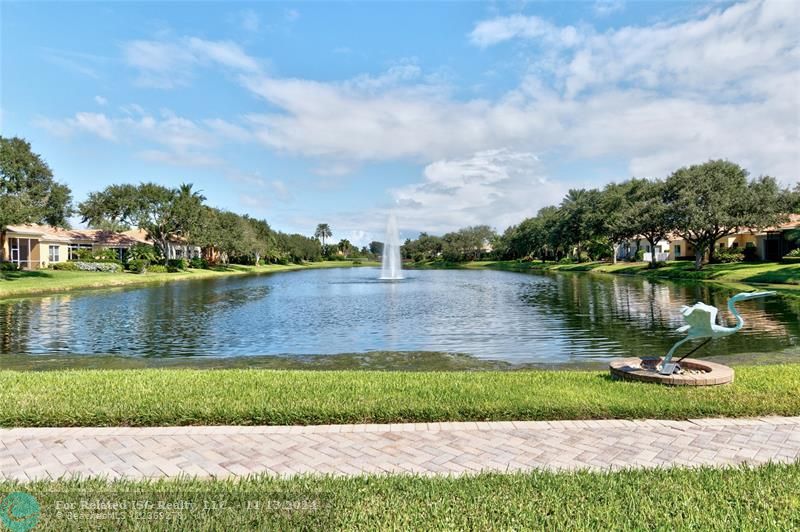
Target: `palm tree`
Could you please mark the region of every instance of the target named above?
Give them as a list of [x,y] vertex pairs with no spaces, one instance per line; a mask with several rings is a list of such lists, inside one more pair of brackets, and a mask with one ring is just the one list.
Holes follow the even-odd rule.
[[174,191],[173,212],[175,228],[175,233],[183,238],[185,244],[190,244],[193,234],[201,224],[203,213],[202,205],[206,198],[200,191],[194,190],[192,184],[183,183]]
[[352,248],[352,245],[350,241],[346,239],[342,239],[338,244],[338,248],[343,254],[346,258],[348,256]]
[[333,235],[332,234],[331,229],[327,223],[322,223],[317,226],[314,236],[318,239],[322,239],[321,240],[323,247],[325,246],[325,240]]

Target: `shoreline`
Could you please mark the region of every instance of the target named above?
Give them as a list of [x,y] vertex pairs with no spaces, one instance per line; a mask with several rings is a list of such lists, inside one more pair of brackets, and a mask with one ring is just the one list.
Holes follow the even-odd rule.
[[430,261],[422,263],[410,263],[408,269],[464,269],[509,271],[521,273],[582,273],[612,275],[638,276],[653,280],[677,281],[681,282],[690,281],[712,284],[732,289],[749,291],[755,288],[775,290],[782,295],[800,298],[800,263],[782,263],[772,262],[715,264],[707,265],[699,272],[688,266],[692,265],[685,261],[673,261],[660,268],[650,270],[648,263],[640,262],[633,263],[621,262],[614,264],[606,262],[596,262],[565,264],[550,262],[508,260],[510,261],[473,261],[462,263],[455,263],[440,261]]
[[[0,276],[0,301],[80,291],[97,290],[131,287],[139,287],[181,281],[204,280],[236,276],[255,275],[312,269],[361,267],[372,267],[379,266],[378,262],[366,261],[357,265],[351,261],[324,261],[316,263],[280,265],[268,264],[259,266],[239,265],[230,265],[222,269],[199,270],[195,269],[173,273],[152,273],[136,274],[129,272],[110,273],[100,272],[84,272],[49,270],[36,270],[17,272],[3,272]],[[13,283],[22,283],[18,287]]]

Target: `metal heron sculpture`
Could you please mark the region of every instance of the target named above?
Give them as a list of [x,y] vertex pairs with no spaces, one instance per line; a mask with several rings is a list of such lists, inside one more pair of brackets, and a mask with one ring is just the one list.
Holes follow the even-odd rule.
[[[697,350],[710,340],[734,334],[743,327],[744,321],[735,308],[736,302],[772,296],[777,293],[773,291],[741,293],[732,296],[728,301],[727,306],[736,319],[736,325],[732,327],[717,325],[717,318],[718,308],[699,302],[691,306],[685,306],[681,307],[681,313],[687,324],[677,329],[677,332],[688,332],[687,337],[675,343],[664,358],[659,373],[666,375],[672,374],[679,368],[678,364],[671,362],[673,356],[678,347],[691,340],[702,338],[706,338],[705,342],[693,350],[689,354]],[[688,354],[678,361],[683,360]]]

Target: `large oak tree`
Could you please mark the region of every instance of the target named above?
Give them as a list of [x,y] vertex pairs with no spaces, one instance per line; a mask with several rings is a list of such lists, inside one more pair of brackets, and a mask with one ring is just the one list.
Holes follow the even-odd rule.
[[0,230],[7,225],[29,223],[44,223],[65,228],[69,225],[68,219],[73,213],[71,193],[69,187],[54,180],[51,169],[41,157],[32,151],[30,143],[18,137],[8,138],[0,136]]
[[695,269],[702,269],[704,255],[708,252],[709,260],[713,259],[715,241],[719,239],[736,233],[744,229],[759,229],[777,224],[785,219],[785,191],[781,190],[774,178],[766,176],[748,181],[748,172],[737,164],[724,160],[713,160],[705,163],[682,168],[674,172],[666,181],[665,199],[670,209],[674,230],[695,248]]
[[177,239],[192,244],[193,232],[198,230],[201,221],[204,197],[192,189],[192,185],[186,183],[175,189],[152,183],[143,183],[139,185],[111,185],[102,191],[93,193],[79,205],[79,212],[84,222],[92,226],[113,228],[138,227],[145,231],[161,254],[168,256],[170,243]]

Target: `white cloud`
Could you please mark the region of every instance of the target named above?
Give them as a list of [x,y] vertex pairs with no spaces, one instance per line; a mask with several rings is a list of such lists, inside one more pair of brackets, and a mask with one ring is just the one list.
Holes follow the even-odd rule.
[[422,83],[411,86],[391,85],[387,81],[396,75],[366,79],[362,77],[343,83],[324,83],[306,80],[253,77],[243,79],[246,87],[280,109],[281,113],[250,115],[248,119],[258,140],[268,147],[304,155],[336,160],[341,163],[349,160],[357,162],[409,158],[422,161],[461,154],[490,146],[513,143],[538,130],[543,133],[543,117],[528,117],[519,113],[520,109],[514,102],[504,100],[494,103],[481,100],[458,102],[450,99],[445,88]]
[[[487,224],[501,231],[525,217],[533,215],[543,206],[559,202],[570,186],[578,186],[582,183],[563,183],[547,179],[543,167],[535,154],[504,149],[493,149],[471,154],[465,157],[439,160],[426,165],[418,182],[389,190],[391,203],[355,212],[325,215],[325,220],[334,228],[335,238],[346,238],[360,247],[374,240],[383,241],[387,216],[391,211],[397,218],[402,238],[414,238],[421,232],[440,234],[470,225]],[[291,220],[293,227],[313,227],[319,216],[297,216]]]
[[[612,30],[601,34],[589,28],[560,27],[534,17],[503,17],[478,23],[470,38],[477,46],[488,46],[513,38],[532,40],[543,47],[547,60],[538,63],[516,88],[495,99],[454,99],[447,85],[429,80],[414,62],[401,64],[383,74],[330,82],[242,74],[242,85],[275,107],[278,111],[247,116],[247,127],[264,146],[319,160],[318,173],[341,174],[368,161],[409,160],[427,163],[424,181],[390,191],[406,230],[446,231],[465,225],[488,222],[501,229],[547,204],[558,203],[569,184],[546,178],[531,153],[539,154],[552,168],[556,155],[587,166],[602,158],[627,159],[630,176],[664,176],[680,166],[718,157],[739,162],[755,174],[769,173],[788,183],[800,180],[800,96],[800,50],[795,29],[800,25],[797,5],[756,1],[713,10],[694,20]],[[380,222],[364,227],[364,212],[337,219],[343,229],[380,233]],[[569,186],[599,186],[590,176]]]
[[92,134],[107,140],[116,140],[113,123],[107,116],[101,113],[83,112],[78,112],[73,117],[62,120],[56,120],[40,117],[34,120],[34,124],[58,136],[67,137],[79,132],[83,132]]
[[593,9],[596,15],[602,17],[607,16],[616,12],[621,11],[625,8],[625,0],[596,0],[593,6]]
[[427,165],[424,170],[424,180],[414,184],[390,190],[395,205],[393,209],[407,230],[440,233],[468,225],[489,224],[501,230],[527,216],[533,215],[540,207],[560,201],[568,187],[563,183],[549,181],[545,176],[538,157],[534,153],[513,151],[506,149],[493,149],[475,153],[465,158],[440,160]]
[[188,39],[188,45],[190,50],[194,53],[196,58],[200,61],[206,59],[226,67],[237,70],[248,72],[256,72],[260,69],[257,61],[245,53],[237,44],[226,41],[209,41],[193,37]]
[[556,54],[550,62],[540,64],[516,88],[495,99],[454,99],[448,85],[429,80],[414,62],[400,64],[379,76],[360,76],[339,83],[244,74],[239,78],[245,87],[271,104],[278,111],[247,116],[248,127],[258,141],[268,147],[320,160],[319,169],[353,167],[365,162],[403,159],[421,162],[460,157],[497,147],[546,155],[556,150],[571,157],[614,157],[628,160],[631,174],[663,175],[680,166],[714,157],[724,157],[744,163],[754,173],[770,173],[786,181],[797,181],[800,171],[797,124],[800,120],[800,100],[796,89],[800,84],[800,51],[795,29],[800,23],[797,4],[752,2],[715,10],[695,20],[642,27],[627,27],[600,34],[589,28],[559,27],[534,17],[502,17],[478,23],[471,36],[474,43],[486,46],[512,38],[534,39]]
[[191,152],[155,150],[144,150],[137,153],[140,158],[146,161],[181,167],[203,167],[216,166],[224,164],[224,160],[214,156],[208,155],[203,153]]
[[128,116],[142,116],[147,114],[143,107],[139,105],[134,103],[123,105],[118,109]]
[[[546,204],[558,202],[569,184],[548,178],[545,169],[554,167],[557,157],[588,167],[594,159],[627,160],[630,175],[663,176],[678,167],[712,158],[726,158],[741,163],[755,174],[769,173],[789,183],[800,180],[800,46],[795,28],[800,27],[800,3],[752,1],[727,7],[716,7],[691,20],[608,30],[602,34],[587,26],[559,26],[540,18],[517,15],[478,22],[469,37],[473,44],[483,48],[517,38],[531,67],[517,87],[493,98],[459,98],[445,80],[429,77],[414,60],[399,62],[385,72],[326,82],[266,75],[257,60],[233,43],[186,38],[172,41],[136,41],[125,48],[143,52],[128,61],[144,76],[174,84],[191,79],[193,68],[211,64],[232,73],[243,87],[270,105],[265,110],[239,119],[192,120],[167,114],[156,117],[130,104],[119,119],[87,112],[65,120],[40,119],[39,124],[56,133],[82,131],[121,141],[133,138],[152,144],[142,155],[153,160],[190,162],[192,155],[214,159],[214,150],[228,142],[258,142],[264,147],[312,159],[315,173],[339,177],[368,162],[404,160],[427,165],[420,182],[389,191],[404,229],[443,232],[465,225],[488,222],[501,229]],[[343,214],[336,220],[342,230],[381,235],[385,210],[375,209],[375,221],[363,222],[371,213]],[[260,186],[270,198],[281,190],[274,180],[259,178]],[[601,186],[589,170],[585,180],[569,186]]]
[[164,110],[158,115],[152,115],[136,104],[130,104],[121,108],[124,112],[124,116],[112,117],[102,113],[79,112],[72,117],[61,119],[39,118],[35,124],[59,136],[69,136],[79,133],[88,133],[108,141],[136,143],[138,145],[153,145],[157,147],[139,150],[136,155],[145,160],[179,166],[210,166],[222,164],[223,160],[209,151],[221,145],[220,125],[214,120],[199,122],[179,116],[168,110]]
[[248,32],[256,32],[259,30],[261,23],[259,15],[253,9],[247,9],[239,12],[235,17],[242,29]]
[[536,39],[546,44],[556,46],[574,46],[579,38],[578,31],[572,26],[559,27],[539,17],[534,16],[512,15],[479,22],[471,33],[470,38],[473,43],[481,47],[486,47],[516,38]]
[[108,62],[107,58],[93,54],[44,47],[40,49],[45,60],[67,71],[79,74],[94,79],[100,79],[100,71]]
[[126,63],[139,71],[137,83],[143,86],[167,89],[188,84],[191,79],[193,68],[205,65],[216,65],[236,71],[254,73],[260,70],[258,61],[245,53],[238,44],[228,41],[211,41],[193,37],[187,37],[176,41],[158,40],[140,40],[128,42],[123,45],[123,53]]
[[293,22],[300,18],[300,13],[298,10],[294,9],[285,9],[284,12],[284,19],[290,22]]
[[[760,77],[772,73],[797,73],[797,64],[800,53],[796,29],[800,23],[800,3],[753,0],[710,12],[706,17],[682,22],[639,27],[625,27],[600,33],[587,26],[577,31],[570,26],[559,28],[537,17],[512,16],[496,18],[478,23],[469,37],[479,46],[487,46],[513,39],[523,39],[537,45],[548,44],[558,57],[553,65],[541,64],[537,66],[549,69],[567,95],[573,97],[592,89],[600,89],[621,84],[655,90],[698,91],[709,99],[742,94],[762,94],[769,89]],[[560,38],[567,30],[573,38]]]
[[72,120],[76,128],[89,132],[108,140],[114,140],[115,136],[112,125],[108,118],[104,114],[98,113],[78,112]]
[[245,143],[254,140],[253,134],[249,130],[244,127],[222,119],[217,118],[215,119],[209,119],[202,121],[206,126],[211,129],[213,133],[228,140]]
[[108,101],[105,97],[98,95],[94,96],[94,100],[98,105],[103,106],[107,105]]

